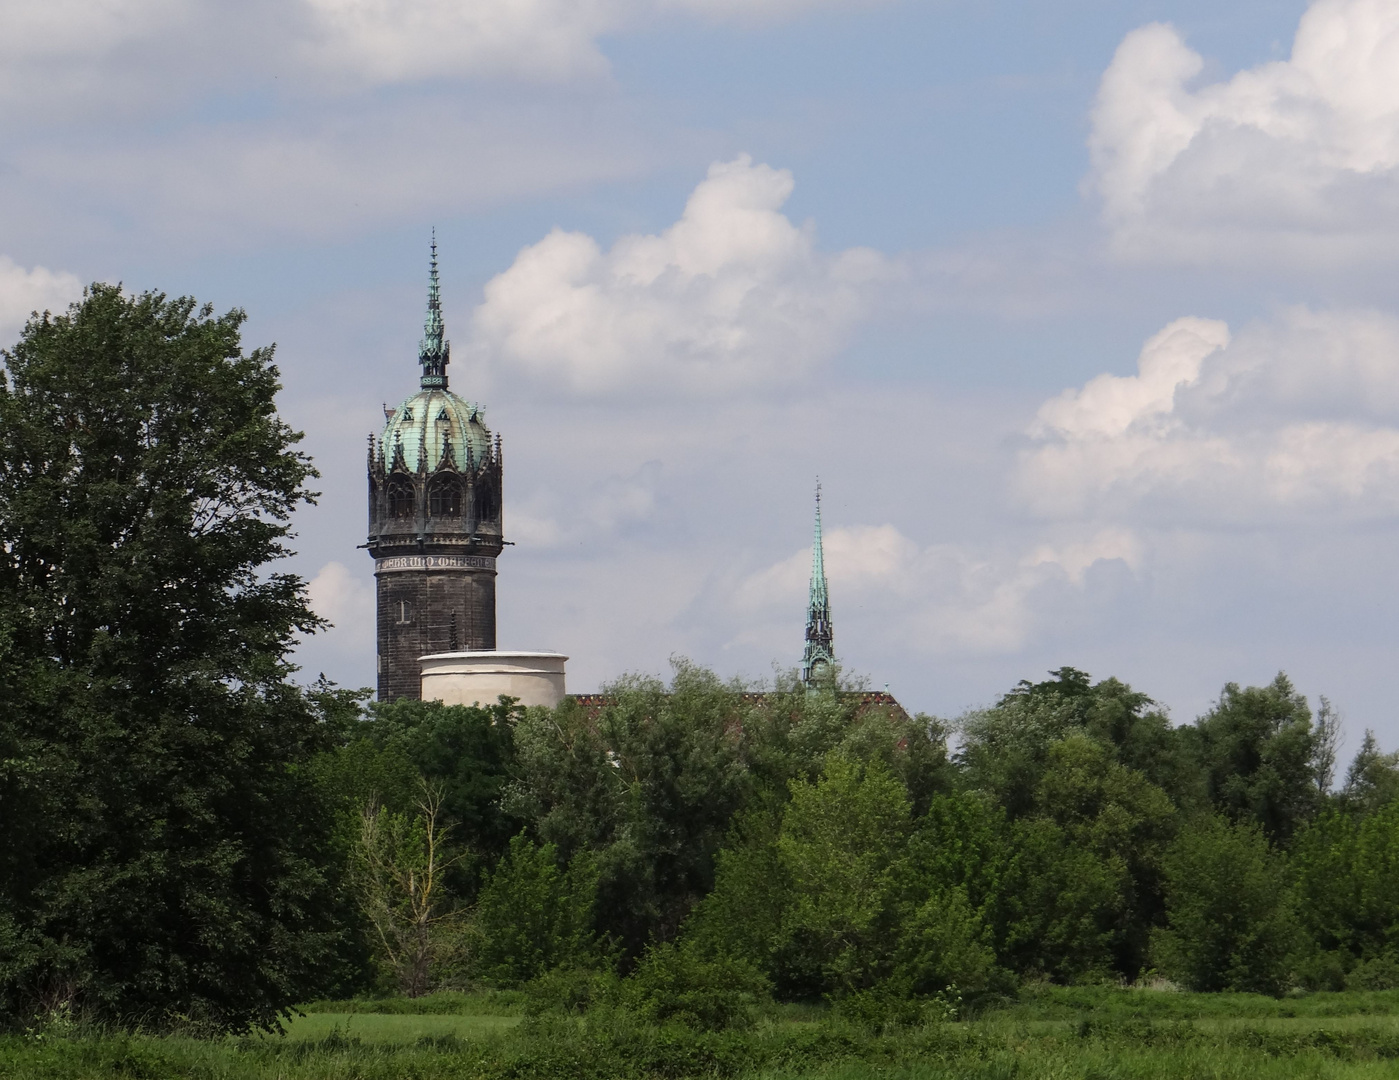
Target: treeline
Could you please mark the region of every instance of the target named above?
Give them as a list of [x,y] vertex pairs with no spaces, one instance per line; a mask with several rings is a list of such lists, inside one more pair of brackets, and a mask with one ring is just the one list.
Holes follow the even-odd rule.
[[366,934],[381,988],[417,993],[439,985],[518,987],[552,979],[575,994],[597,993],[585,973],[612,972],[707,992],[721,986],[790,999],[830,998],[860,1009],[938,997],[1009,993],[1021,979],[1075,982],[1165,977],[1194,990],[1381,989],[1399,984],[1399,755],[1381,753],[1369,733],[1334,791],[1338,726],[1325,700],[1315,715],[1282,674],[1266,687],[1225,686],[1216,706],[1195,723],[1175,727],[1144,693],[1067,668],[1009,691],[996,705],[950,725],[831,691],[812,693],[794,685],[756,696],[683,663],[670,686],[635,678],[611,686],[601,707],[566,702],[554,711],[464,708],[415,701],[373,706],[345,720],[341,746],[318,764],[327,796],[338,801],[347,858],[367,866],[371,819],[418,838],[402,857],[421,860],[433,827],[447,850],[434,923],[412,964],[388,956],[381,927]]
[[1194,724],[1174,728],[1142,693],[1068,669],[1010,691],[995,707],[949,725],[790,684],[757,696],[682,664],[670,686],[639,678],[612,685],[602,707],[463,709],[413,702],[366,706],[364,693],[298,685],[289,656],[297,638],[323,627],[296,576],[273,572],[316,471],[274,406],[279,380],[270,349],[242,351],[242,313],[95,284],[66,313],[34,315],[0,367],[0,1026],[25,1027],[37,1013],[224,1032],[271,1025],[293,1004],[320,996],[464,986],[520,987],[563,1008],[617,1002],[645,1017],[723,1026],[760,998],[828,998],[859,1013],[947,1007],[1036,978],[1068,982],[1163,975],[1194,988],[1381,987],[1399,983],[1399,764],[1368,736],[1335,793],[1336,721],[1324,701],[1315,716],[1283,677],[1263,688],[1225,687],[1217,706]]

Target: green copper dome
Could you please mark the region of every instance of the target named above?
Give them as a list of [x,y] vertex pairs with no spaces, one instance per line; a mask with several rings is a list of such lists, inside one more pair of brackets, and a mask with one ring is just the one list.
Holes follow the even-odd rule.
[[393,470],[401,446],[403,463],[410,472],[432,471],[444,463],[444,455],[450,455],[450,461],[460,471],[477,468],[490,451],[490,433],[484,422],[482,408],[445,389],[424,389],[405,400],[388,417],[379,440],[385,468]]

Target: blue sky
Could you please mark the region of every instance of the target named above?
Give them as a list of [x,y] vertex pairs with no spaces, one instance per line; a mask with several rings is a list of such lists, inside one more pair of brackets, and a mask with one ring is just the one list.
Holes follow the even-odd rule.
[[235,7],[197,0],[11,0],[0,17],[0,336],[12,338],[29,309],[66,304],[86,280],[117,280],[248,309],[248,344],[277,342],[284,404],[323,472],[321,504],[300,516],[297,567],[336,629],[302,646],[304,668],[354,686],[373,682],[372,580],[363,542],[363,447],[382,406],[413,391],[429,228],[439,231],[453,389],[483,403],[506,444],[508,550],[500,565],[501,646],[566,651],[575,690],[685,654],[728,674],[760,677],[799,660],[814,477],[824,480],[837,649],[846,663],[914,708],[952,717],[1062,663],[1126,679],[1189,721],[1230,681],[1261,683],[1283,668],[1312,699],[1325,693],[1344,714],[1353,750],[1366,726],[1399,744],[1388,678],[1399,643],[1399,85],[1399,0],[1000,3],[819,0],[257,0]]

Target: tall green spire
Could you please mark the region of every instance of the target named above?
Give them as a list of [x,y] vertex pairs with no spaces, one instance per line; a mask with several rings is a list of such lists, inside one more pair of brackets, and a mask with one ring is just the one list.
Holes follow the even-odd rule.
[[821,487],[818,479],[816,490],[813,551],[802,673],[803,682],[809,686],[821,682],[832,673],[835,661],[833,646],[833,629],[824,563],[821,512]]
[[437,254],[434,227],[430,251],[430,269],[427,312],[423,338],[420,344],[420,360],[422,367],[421,388],[426,389],[445,389],[447,385],[446,367],[449,362],[449,344],[444,338],[445,329],[441,309]]

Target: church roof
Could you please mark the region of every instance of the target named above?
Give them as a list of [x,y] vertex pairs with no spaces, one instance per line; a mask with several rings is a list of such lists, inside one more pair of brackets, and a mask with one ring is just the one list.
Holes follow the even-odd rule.
[[430,471],[449,463],[461,472],[476,468],[489,454],[492,440],[479,403],[470,402],[447,389],[447,371],[450,349],[442,316],[435,229],[430,250],[427,312],[418,356],[422,369],[419,391],[392,410],[385,408],[386,423],[380,437],[379,448],[385,469],[392,470],[400,459],[409,472]]
[[386,410],[386,424],[380,436],[380,447],[386,469],[393,469],[401,449],[403,465],[411,472],[436,470],[446,457],[460,471],[477,468],[489,453],[492,438],[485,424],[482,407],[444,389],[424,389],[409,397],[392,411]]

